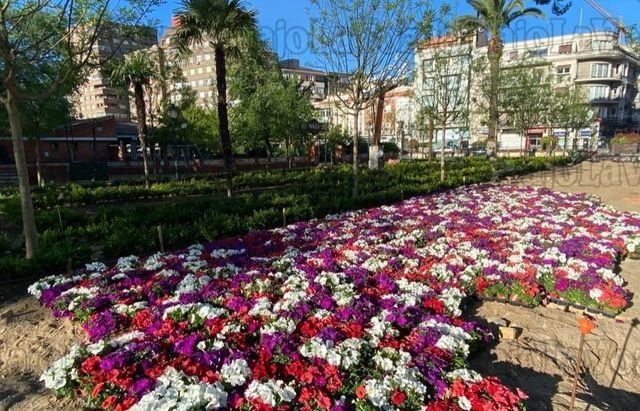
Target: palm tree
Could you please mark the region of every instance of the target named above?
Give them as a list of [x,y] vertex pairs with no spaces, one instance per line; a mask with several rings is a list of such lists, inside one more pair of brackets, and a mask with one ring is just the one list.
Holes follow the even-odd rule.
[[476,15],[464,15],[457,18],[454,22],[454,27],[462,31],[469,31],[484,30],[491,36],[488,46],[488,56],[490,73],[488,97],[489,103],[489,127],[488,142],[493,146],[490,154],[494,156],[497,145],[497,131],[499,119],[498,98],[500,84],[500,64],[503,53],[503,46],[502,31],[510,26],[516,20],[524,16],[543,17],[544,13],[540,9],[533,7],[525,7],[524,0],[467,0],[468,4],[476,11]]
[[233,154],[229,126],[227,100],[226,60],[228,56],[232,56],[240,54],[237,40],[257,31],[256,11],[246,9],[243,0],[183,0],[181,7],[177,14],[179,21],[179,26],[175,35],[175,41],[183,54],[188,54],[190,45],[207,43],[213,48],[216,68],[217,105],[219,122],[219,129],[227,180],[227,193],[230,198],[232,194],[233,164]]
[[119,62],[108,70],[108,76],[113,87],[128,89],[132,86],[135,101],[138,133],[143,158],[145,181],[145,186],[149,189],[149,170],[147,152],[147,131],[146,112],[145,87],[149,86],[152,80],[158,78],[158,71],[156,65],[150,56],[142,52],[138,52]]

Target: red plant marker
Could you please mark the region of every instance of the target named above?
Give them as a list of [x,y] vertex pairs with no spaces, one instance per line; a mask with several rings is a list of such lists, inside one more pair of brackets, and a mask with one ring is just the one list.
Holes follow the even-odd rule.
[[596,327],[594,319],[589,316],[585,315],[578,320],[577,324],[580,331],[580,343],[579,345],[577,362],[576,366],[570,406],[569,410],[572,411],[574,410],[575,399],[580,372],[582,360],[582,355],[584,344],[585,336],[591,333]]

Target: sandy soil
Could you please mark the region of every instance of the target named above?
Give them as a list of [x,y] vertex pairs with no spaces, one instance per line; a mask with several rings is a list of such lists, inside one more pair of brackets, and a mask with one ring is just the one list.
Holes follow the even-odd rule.
[[[472,366],[484,374],[498,376],[507,384],[524,389],[531,397],[528,403],[529,410],[564,410],[568,407],[579,337],[575,313],[540,307],[532,310],[493,302],[483,302],[470,308],[468,315],[484,322],[498,318],[504,319],[522,328],[522,335],[515,341],[499,341],[495,346],[483,351],[473,359]],[[67,320],[57,321],[32,298],[23,295],[28,284],[20,284],[13,290],[0,285],[0,410],[82,409],[81,402],[65,399],[57,399],[37,380],[44,369],[56,359],[65,354],[67,347],[83,339],[81,331]],[[577,410],[635,410],[640,402],[640,306],[640,261],[628,261],[623,262],[622,272],[629,283],[628,288],[635,293],[634,304],[625,314],[625,320],[598,319],[598,330],[586,339],[585,368],[581,381]],[[546,172],[514,180],[518,184],[545,186],[559,191],[586,192],[598,195],[606,202],[622,210],[640,211],[640,166],[622,163],[603,162],[585,164],[560,171]]]
[[[575,323],[579,314],[541,307],[532,310],[494,302],[484,302],[472,307],[469,314],[481,321],[504,319],[522,328],[522,334],[517,341],[500,341],[492,349],[484,351],[473,360],[473,367],[485,375],[497,375],[507,384],[524,389],[530,395],[528,410],[564,410],[569,408],[570,396],[579,342],[579,332]],[[586,339],[584,359],[585,364],[580,383],[576,410],[637,410],[640,406],[640,278],[640,261],[627,260],[622,263],[622,274],[628,283],[627,288],[634,293],[633,304],[622,316],[623,321],[604,318],[597,320],[598,329]],[[602,162],[592,163],[588,162],[575,167],[536,174],[514,180],[519,184],[542,186],[559,191],[574,192],[587,192],[597,195],[605,202],[621,210],[640,211],[640,166],[627,163]]]

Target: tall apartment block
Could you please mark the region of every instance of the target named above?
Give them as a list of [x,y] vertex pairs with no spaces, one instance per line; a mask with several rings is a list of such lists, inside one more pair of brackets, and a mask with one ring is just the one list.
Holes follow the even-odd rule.
[[[73,97],[76,106],[77,116],[81,118],[94,118],[111,116],[120,121],[130,121],[130,115],[129,96],[123,95],[111,86],[109,79],[102,74],[100,70],[95,70],[90,73],[87,81]],[[145,49],[157,44],[157,32],[154,28],[142,27],[136,33],[125,38],[119,34],[116,28],[98,39],[92,50],[96,55],[104,57],[112,55],[117,59],[122,58],[126,54],[141,49]]]
[[178,89],[184,86],[188,86],[195,91],[198,104],[204,107],[215,105],[215,93],[213,85],[215,84],[215,61],[213,48],[206,42],[199,44],[190,45],[192,53],[188,57],[174,58],[178,53],[173,42],[173,37],[179,27],[179,19],[174,15],[171,25],[160,38],[159,46],[167,57],[167,64],[179,64],[182,72],[182,81],[169,85],[170,88]]

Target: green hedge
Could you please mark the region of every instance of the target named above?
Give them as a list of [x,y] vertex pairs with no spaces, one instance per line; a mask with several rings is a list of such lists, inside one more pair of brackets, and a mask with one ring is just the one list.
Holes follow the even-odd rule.
[[[236,177],[237,184],[249,188],[261,188],[281,183],[283,175],[293,185],[272,190],[247,192],[230,199],[223,196],[183,197],[199,192],[206,192],[220,181],[214,178],[160,183],[147,190],[138,185],[127,184],[83,187],[72,185],[58,187],[58,192],[50,187],[37,193],[39,205],[54,208],[40,208],[35,216],[41,234],[38,253],[33,260],[23,260],[21,245],[11,241],[0,233],[0,246],[10,247],[0,257],[0,279],[16,279],[54,273],[97,259],[109,261],[123,255],[148,253],[158,249],[157,226],[162,224],[165,248],[172,249],[198,242],[206,242],[259,229],[273,228],[282,225],[284,207],[288,223],[355,209],[393,203],[409,197],[474,183],[490,181],[498,175],[519,175],[545,169],[551,166],[568,164],[571,158],[503,159],[492,160],[473,158],[448,160],[447,180],[441,184],[439,164],[435,162],[415,161],[374,171],[360,170],[360,196],[352,198],[351,169],[347,166],[292,172],[281,171],[250,173]],[[176,197],[170,201],[109,204],[78,208],[58,206],[60,197],[82,203],[95,204],[110,198],[127,199],[152,197],[154,192],[168,193]],[[19,224],[20,212],[16,197],[10,196],[0,202],[0,211]]]

